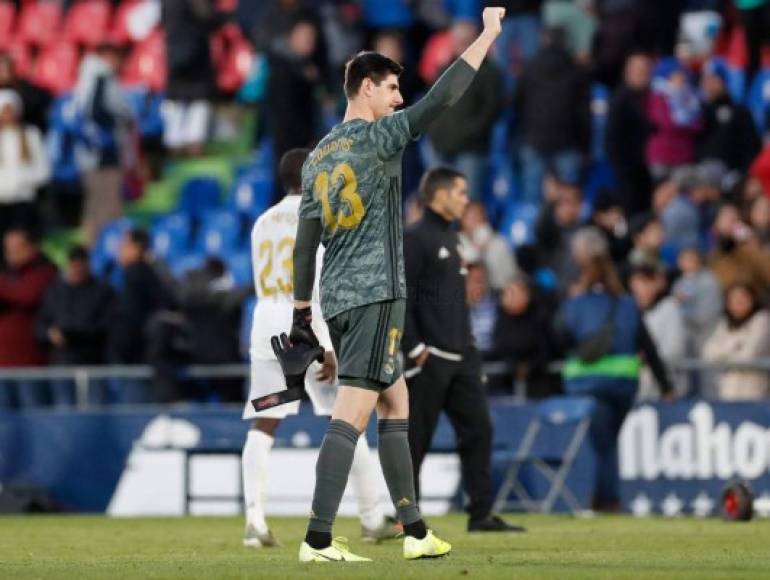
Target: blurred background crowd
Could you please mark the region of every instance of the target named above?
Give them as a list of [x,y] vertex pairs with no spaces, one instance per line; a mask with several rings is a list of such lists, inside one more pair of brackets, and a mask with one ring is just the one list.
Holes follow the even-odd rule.
[[[671,364],[675,395],[757,400],[770,395],[770,376],[766,370],[730,370],[713,377],[680,369],[678,360],[749,361],[770,357],[770,147],[763,146],[770,128],[770,7],[769,0],[356,0],[18,0],[0,0],[0,235],[3,239],[0,278],[0,369],[49,365],[153,364],[156,380],[91,381],[88,398],[93,403],[199,400],[241,401],[243,379],[179,380],[178,369],[192,363],[215,364],[243,362],[254,298],[248,233],[255,217],[281,196],[274,177],[277,161],[287,149],[311,145],[342,118],[342,76],[345,60],[360,49],[374,49],[406,65],[400,81],[406,104],[413,102],[475,37],[482,6],[501,5],[507,9],[502,36],[465,96],[404,154],[405,221],[416,220],[423,209],[415,194],[421,172],[437,164],[450,164],[467,174],[473,199],[460,225],[468,268],[467,291],[475,340],[487,363],[489,390],[541,398],[561,391],[561,376],[554,364],[566,355],[555,330],[561,306],[600,279],[583,254],[602,255],[618,269],[620,281],[639,307],[661,359]],[[44,381],[6,373],[0,377],[0,407],[74,404],[74,380]],[[643,376],[639,397],[657,397],[651,377]]]

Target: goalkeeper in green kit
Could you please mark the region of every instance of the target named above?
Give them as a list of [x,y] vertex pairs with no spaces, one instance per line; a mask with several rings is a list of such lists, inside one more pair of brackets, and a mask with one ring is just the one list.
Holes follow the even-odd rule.
[[294,317],[289,339],[274,346],[289,384],[305,373],[297,365],[297,351],[316,347],[318,342],[311,328],[311,301],[316,255],[319,243],[326,246],[320,282],[321,305],[338,361],[339,386],[333,414],[317,460],[315,488],[307,534],[298,554],[302,562],[349,561],[370,561],[350,552],[345,544],[332,538],[332,526],[345,489],[357,440],[368,424],[372,411],[377,409],[379,457],[390,495],[404,528],[403,555],[408,559],[443,556],[451,552],[451,546],[427,530],[416,501],[407,432],[409,411],[407,389],[398,355],[405,314],[406,290],[402,244],[401,189],[401,159],[404,148],[428,128],[431,122],[459,99],[469,85],[501,29],[503,8],[488,8],[483,11],[483,31],[459,59],[453,63],[420,102],[396,112],[403,102],[398,79],[402,66],[375,52],[360,52],[346,66],[344,87],[348,102],[344,120],[320,141],[302,168],[302,195],[294,256]]

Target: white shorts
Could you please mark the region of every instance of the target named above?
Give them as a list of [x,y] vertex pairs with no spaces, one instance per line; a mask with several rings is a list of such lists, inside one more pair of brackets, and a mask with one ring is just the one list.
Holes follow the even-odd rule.
[[[295,401],[274,407],[257,413],[254,409],[251,400],[286,388],[284,376],[277,360],[256,359],[251,362],[250,391],[241,417],[245,420],[260,418],[282,419],[289,415],[295,415],[299,412],[300,401]],[[316,372],[322,367],[319,363],[313,362],[307,371],[305,383],[306,389],[316,415],[327,416],[331,415],[336,396],[337,386],[336,380],[329,383],[323,383],[315,379]]]

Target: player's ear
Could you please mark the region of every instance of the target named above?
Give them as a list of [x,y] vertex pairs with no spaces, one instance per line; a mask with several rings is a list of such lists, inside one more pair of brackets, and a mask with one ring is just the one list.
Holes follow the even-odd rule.
[[371,78],[366,77],[362,80],[360,92],[363,96],[367,97],[371,96],[374,84]]

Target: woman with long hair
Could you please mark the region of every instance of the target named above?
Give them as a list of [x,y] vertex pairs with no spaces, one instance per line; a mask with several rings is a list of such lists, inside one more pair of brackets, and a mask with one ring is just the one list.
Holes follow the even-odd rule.
[[17,93],[10,89],[0,89],[0,240],[6,230],[14,226],[22,226],[28,229],[36,229],[38,221],[36,207],[37,190],[48,180],[50,173],[49,165],[41,134],[36,127],[25,125],[22,121],[22,101]]
[[[731,285],[725,291],[724,298],[725,310],[724,315],[714,332],[706,342],[703,349],[703,359],[710,361],[733,362],[746,362],[770,356],[770,313],[762,307],[755,288],[751,284],[739,281]],[[770,394],[770,380],[767,371],[753,370],[730,370],[720,374],[717,383],[718,398],[725,400],[755,400],[765,398]]]
[[563,371],[564,389],[567,394],[592,397],[595,403],[590,432],[590,436],[596,455],[595,487],[591,507],[601,511],[617,511],[620,506],[620,498],[617,451],[617,438],[623,422],[635,399],[639,384],[639,375],[641,364],[640,353],[644,355],[664,395],[668,396],[672,390],[666,371],[635,302],[625,291],[611,259],[606,239],[596,227],[586,227],[576,232],[572,245],[573,257],[579,268],[578,278],[570,288],[570,295],[562,305],[560,329],[567,355]]

